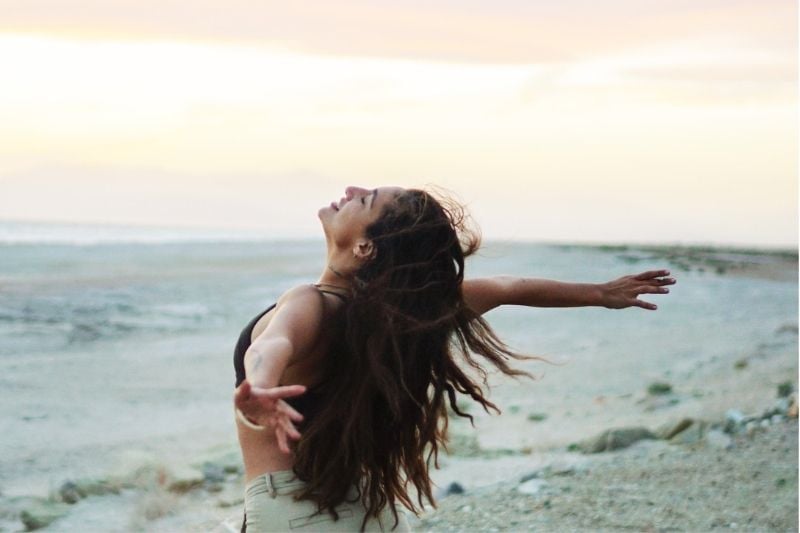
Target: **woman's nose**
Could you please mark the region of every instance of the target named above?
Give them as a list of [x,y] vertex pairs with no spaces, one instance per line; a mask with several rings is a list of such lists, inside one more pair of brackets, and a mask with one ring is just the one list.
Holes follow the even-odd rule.
[[351,200],[354,195],[364,194],[368,194],[369,192],[368,190],[360,187],[354,186],[348,186],[345,190],[347,201]]

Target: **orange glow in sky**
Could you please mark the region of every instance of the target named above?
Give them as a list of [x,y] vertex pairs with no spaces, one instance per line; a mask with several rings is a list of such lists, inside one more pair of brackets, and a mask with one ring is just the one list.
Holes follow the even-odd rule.
[[486,238],[595,242],[698,242],[797,246],[797,7],[790,1],[699,0],[650,3],[617,0],[594,6],[581,2],[408,2],[388,4],[330,1],[304,12],[297,4],[230,1],[222,13],[217,2],[95,2],[77,10],[32,0],[3,7],[0,33],[0,218],[259,229],[272,236],[321,236],[316,210],[340,197],[346,184],[421,186],[431,182],[451,190],[468,205]]

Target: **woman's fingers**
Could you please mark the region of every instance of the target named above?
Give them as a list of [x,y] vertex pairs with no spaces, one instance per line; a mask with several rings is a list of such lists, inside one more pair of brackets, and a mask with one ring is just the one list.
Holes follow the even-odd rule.
[[635,290],[636,294],[645,293],[651,293],[658,294],[669,293],[669,288],[663,287],[648,285],[649,286],[644,286]]
[[659,279],[653,280],[662,285],[664,285],[675,284],[676,282],[675,278],[663,278]]
[[652,310],[656,310],[658,307],[654,304],[637,299],[634,299],[631,304],[645,309]]
[[289,448],[285,432],[282,427],[278,426],[276,429],[276,434],[279,446],[279,448],[282,452],[288,454],[292,452]]
[[288,416],[290,420],[297,422],[302,422],[304,417],[300,413],[283,401],[278,401],[278,410]]
[[663,269],[661,270],[653,270],[644,272],[634,276],[635,279],[640,280],[646,280],[651,278],[665,276],[669,275],[669,270]]
[[288,436],[296,440],[301,438],[301,434],[299,432],[289,419],[282,417],[279,420],[279,425],[281,426]]
[[293,397],[303,394],[306,390],[306,387],[302,385],[289,385],[287,386],[283,386],[268,388],[253,387],[251,393],[255,396],[276,400],[284,398]]

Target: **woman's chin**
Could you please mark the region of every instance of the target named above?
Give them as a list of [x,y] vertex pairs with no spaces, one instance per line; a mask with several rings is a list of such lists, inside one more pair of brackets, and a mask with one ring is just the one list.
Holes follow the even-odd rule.
[[331,205],[323,207],[318,210],[318,218],[324,218],[322,217],[328,218],[334,216],[338,211]]

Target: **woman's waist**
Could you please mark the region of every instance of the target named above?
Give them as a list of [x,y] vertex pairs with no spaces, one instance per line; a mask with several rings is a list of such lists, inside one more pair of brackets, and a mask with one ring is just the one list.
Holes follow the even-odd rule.
[[254,432],[250,429],[237,424],[239,443],[243,459],[245,474],[245,484],[256,477],[270,472],[291,471],[294,465],[294,454],[287,454],[281,451],[274,433],[267,434],[260,432]]

